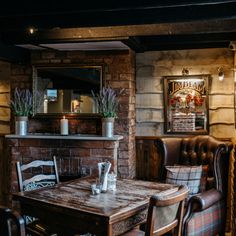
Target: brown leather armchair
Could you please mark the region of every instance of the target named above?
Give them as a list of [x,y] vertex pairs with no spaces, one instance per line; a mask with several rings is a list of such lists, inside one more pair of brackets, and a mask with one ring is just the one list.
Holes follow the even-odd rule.
[[199,136],[183,137],[163,137],[157,139],[157,147],[161,154],[163,167],[162,169],[160,178],[165,181],[166,175],[166,171],[164,166],[181,165],[207,165],[208,167],[206,190],[190,197],[187,203],[183,222],[182,235],[201,236],[205,235],[209,236],[218,234],[223,236],[226,222],[226,212],[228,180],[229,158],[233,146],[231,142],[224,142],[208,135],[197,135]]

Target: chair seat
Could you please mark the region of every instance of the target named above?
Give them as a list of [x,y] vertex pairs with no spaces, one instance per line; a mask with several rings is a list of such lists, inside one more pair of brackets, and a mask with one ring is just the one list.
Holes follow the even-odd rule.
[[127,233],[121,235],[124,236],[144,236],[145,234],[145,232],[135,228],[135,229],[132,230],[127,232]]
[[26,226],[26,230],[27,234],[31,235],[32,236],[57,236],[57,233],[53,232],[51,232],[51,229],[47,226],[43,224],[38,220],[37,220],[33,222],[32,222],[27,225]]

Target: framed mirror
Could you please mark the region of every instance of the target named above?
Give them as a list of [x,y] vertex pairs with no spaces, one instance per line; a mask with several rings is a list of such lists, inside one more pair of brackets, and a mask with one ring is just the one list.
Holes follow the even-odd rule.
[[163,77],[164,85],[164,103],[165,107],[164,112],[164,117],[165,121],[164,128],[165,133],[172,133],[183,134],[187,133],[198,134],[208,134],[208,122],[209,118],[208,109],[208,82],[211,75],[195,75],[187,76],[169,76]]
[[101,89],[102,85],[102,80],[103,70],[102,66],[95,66],[91,65],[87,66],[83,65],[74,65],[72,66],[57,66],[53,67],[43,66],[34,66],[33,69],[33,112],[35,116],[40,115],[75,114],[73,115],[86,114],[94,114],[98,113],[96,105],[93,100],[91,91],[97,92]]

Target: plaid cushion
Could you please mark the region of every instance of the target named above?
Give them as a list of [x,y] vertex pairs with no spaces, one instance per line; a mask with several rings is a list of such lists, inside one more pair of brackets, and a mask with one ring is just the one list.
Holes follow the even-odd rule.
[[202,172],[202,166],[166,166],[167,174],[166,179],[166,183],[169,183],[183,185],[187,185],[189,189],[189,195],[197,194],[199,191],[200,183]]
[[222,228],[224,224],[225,223],[221,222],[225,220],[225,211],[226,207],[225,206],[224,201],[221,201],[216,204],[213,205],[207,209],[201,212],[197,212],[193,214],[191,218],[187,223],[186,227],[183,227],[187,230],[186,231],[183,235],[192,236],[205,236],[216,235],[222,233],[224,229]]

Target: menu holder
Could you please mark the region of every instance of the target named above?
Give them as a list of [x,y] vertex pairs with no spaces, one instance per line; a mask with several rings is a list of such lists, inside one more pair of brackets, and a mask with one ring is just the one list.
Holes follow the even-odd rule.
[[104,162],[102,162],[98,163],[99,178],[99,182],[101,185],[101,192],[106,192],[107,190],[107,184],[108,174],[110,170],[111,166],[111,163],[108,161]]

